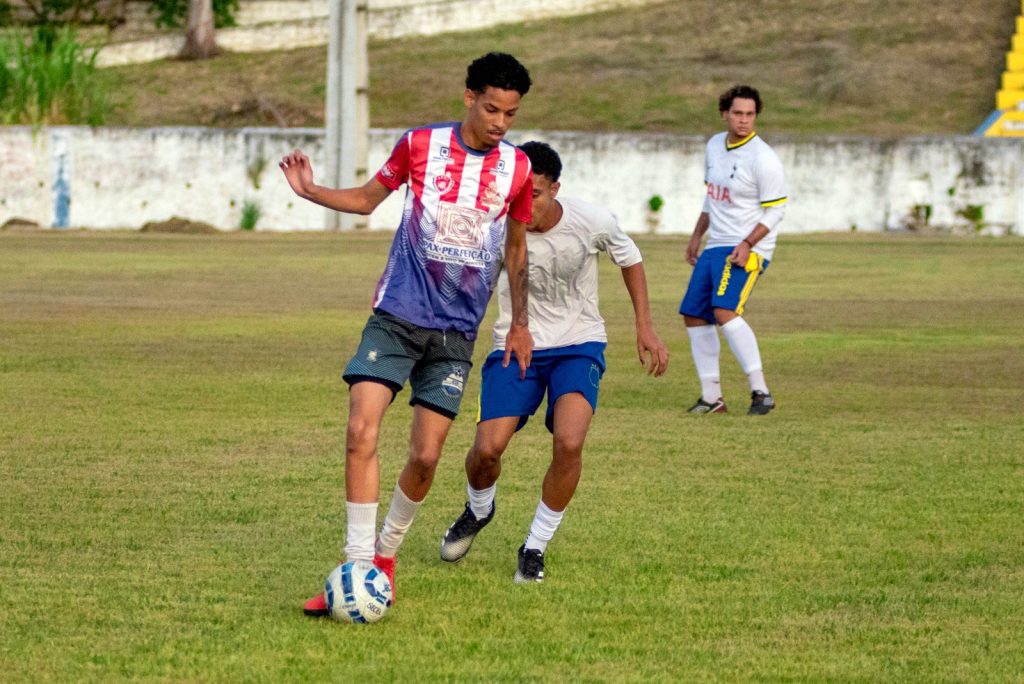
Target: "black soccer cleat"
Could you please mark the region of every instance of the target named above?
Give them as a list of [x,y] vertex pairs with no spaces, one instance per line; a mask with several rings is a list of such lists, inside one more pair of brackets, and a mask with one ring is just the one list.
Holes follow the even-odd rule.
[[775,408],[775,403],[771,394],[759,391],[753,391],[751,395],[752,402],[747,415],[765,415]]
[[544,578],[544,553],[535,549],[526,549],[525,544],[518,549],[518,561],[517,570],[514,577],[516,583],[542,582]]
[[713,402],[705,402],[702,397],[686,412],[692,414],[726,413],[727,407],[723,398],[719,398]]
[[462,559],[469,551],[476,536],[493,518],[495,511],[495,506],[493,502],[489,514],[483,519],[478,520],[473,513],[467,501],[464,511],[459,517],[449,528],[445,534],[440,547],[440,558],[444,561],[453,563]]

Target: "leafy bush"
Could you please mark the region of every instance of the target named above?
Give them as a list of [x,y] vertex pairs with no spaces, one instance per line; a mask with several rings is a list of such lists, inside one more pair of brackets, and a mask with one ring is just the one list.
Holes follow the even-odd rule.
[[[155,22],[158,27],[175,28],[184,26],[187,22],[189,7],[189,0],[152,0],[150,7],[150,12],[156,15]],[[228,27],[236,25],[234,16],[239,7],[239,0],[212,0],[215,26],[219,28]]]
[[67,27],[38,26],[31,32],[16,30],[0,34],[0,124],[29,124],[34,125],[59,124],[78,124],[101,125],[109,108],[106,82],[102,80],[94,64],[100,48],[85,46],[79,43],[74,29]]
[[261,213],[259,205],[254,201],[250,200],[246,200],[243,204],[242,212],[239,229],[250,231],[254,229],[260,217]]

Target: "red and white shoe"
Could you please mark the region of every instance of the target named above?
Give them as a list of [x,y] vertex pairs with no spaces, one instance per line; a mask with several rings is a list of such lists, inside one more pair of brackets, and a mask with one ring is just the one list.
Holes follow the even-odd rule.
[[384,558],[375,552],[373,563],[377,568],[384,572],[388,578],[391,585],[391,597],[392,605],[394,604],[396,592],[394,579],[396,563],[396,557]]
[[303,606],[303,611],[305,615],[312,617],[327,617],[330,613],[323,592],[307,600]]

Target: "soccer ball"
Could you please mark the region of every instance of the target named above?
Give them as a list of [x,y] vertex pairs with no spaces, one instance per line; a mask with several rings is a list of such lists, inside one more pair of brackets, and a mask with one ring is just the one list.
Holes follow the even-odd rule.
[[392,587],[387,575],[368,561],[356,561],[342,564],[335,568],[329,575],[325,584],[324,597],[332,618],[340,622],[363,623],[375,622],[383,618],[392,602]]

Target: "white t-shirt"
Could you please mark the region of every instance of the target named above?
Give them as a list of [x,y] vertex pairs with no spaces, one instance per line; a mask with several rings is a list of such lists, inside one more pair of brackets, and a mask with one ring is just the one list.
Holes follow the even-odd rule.
[[[528,316],[535,349],[550,349],[595,341],[606,342],[607,336],[598,305],[598,252],[606,251],[613,263],[623,269],[643,261],[638,247],[619,225],[615,216],[605,208],[573,198],[560,199],[563,215],[556,225],[544,233],[526,232],[529,261]],[[503,351],[512,316],[508,278],[505,269],[501,269],[497,286],[499,313],[494,329],[494,349]]]
[[748,236],[758,223],[763,223],[771,231],[753,247],[753,251],[770,260],[775,247],[777,233],[776,226],[782,218],[787,197],[787,192],[782,165],[774,150],[755,133],[732,147],[727,145],[727,133],[723,132],[711,137],[706,146],[705,173],[706,193],[703,210],[709,214],[710,222],[706,247],[735,246]]

